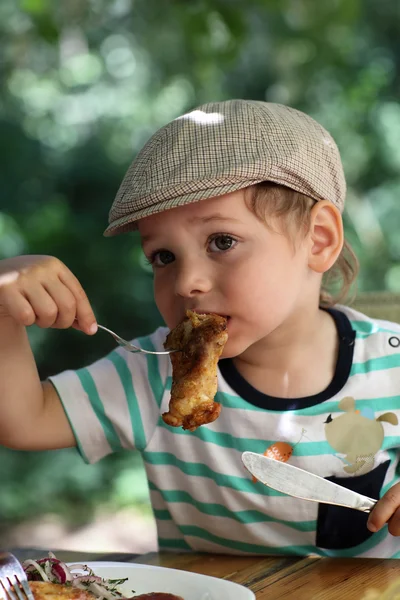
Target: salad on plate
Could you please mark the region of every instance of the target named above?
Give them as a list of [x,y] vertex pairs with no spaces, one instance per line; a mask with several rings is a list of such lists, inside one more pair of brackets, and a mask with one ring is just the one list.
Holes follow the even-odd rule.
[[53,552],[49,552],[47,557],[34,560],[30,559],[25,560],[22,565],[26,573],[29,584],[36,600],[184,600],[180,597],[169,593],[155,592],[137,595],[132,589],[132,596],[128,599],[118,588],[128,579],[106,579],[99,576],[85,564],[68,564],[58,559]]

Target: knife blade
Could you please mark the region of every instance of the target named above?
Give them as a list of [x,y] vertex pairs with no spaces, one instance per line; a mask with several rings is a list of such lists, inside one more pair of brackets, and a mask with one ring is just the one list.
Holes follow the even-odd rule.
[[322,503],[346,507],[369,513],[378,501],[348,489],[302,469],[263,455],[247,451],[242,453],[242,461],[247,470],[261,482],[265,485],[285,494],[302,499]]

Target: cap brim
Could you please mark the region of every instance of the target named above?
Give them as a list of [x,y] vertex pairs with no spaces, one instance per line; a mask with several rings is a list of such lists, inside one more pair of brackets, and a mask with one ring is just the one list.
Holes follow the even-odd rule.
[[261,183],[265,179],[251,180],[242,180],[242,181],[201,190],[156,203],[147,207],[123,216],[111,222],[104,232],[104,237],[111,237],[122,233],[131,232],[137,230],[137,223],[140,219],[181,206],[207,199],[220,196]]

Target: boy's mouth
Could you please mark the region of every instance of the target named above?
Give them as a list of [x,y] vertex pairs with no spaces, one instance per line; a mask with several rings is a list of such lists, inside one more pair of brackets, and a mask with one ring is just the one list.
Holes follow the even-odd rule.
[[216,314],[227,319],[228,323],[231,318],[230,316],[216,311],[203,310],[199,309],[190,309],[194,312],[198,314]]

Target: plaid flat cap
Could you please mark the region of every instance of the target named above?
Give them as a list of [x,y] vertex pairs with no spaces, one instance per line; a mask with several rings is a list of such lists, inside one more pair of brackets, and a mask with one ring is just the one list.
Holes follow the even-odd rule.
[[332,137],[320,124],[306,114],[286,106],[268,102],[244,100],[230,100],[205,104],[171,122],[157,131],[146,144],[128,169],[109,213],[109,225],[104,234],[110,236],[137,228],[137,220],[150,215],[190,203],[235,191],[265,181],[269,181],[289,187],[314,199],[330,201],[342,211],[344,206],[346,187],[339,151]]

